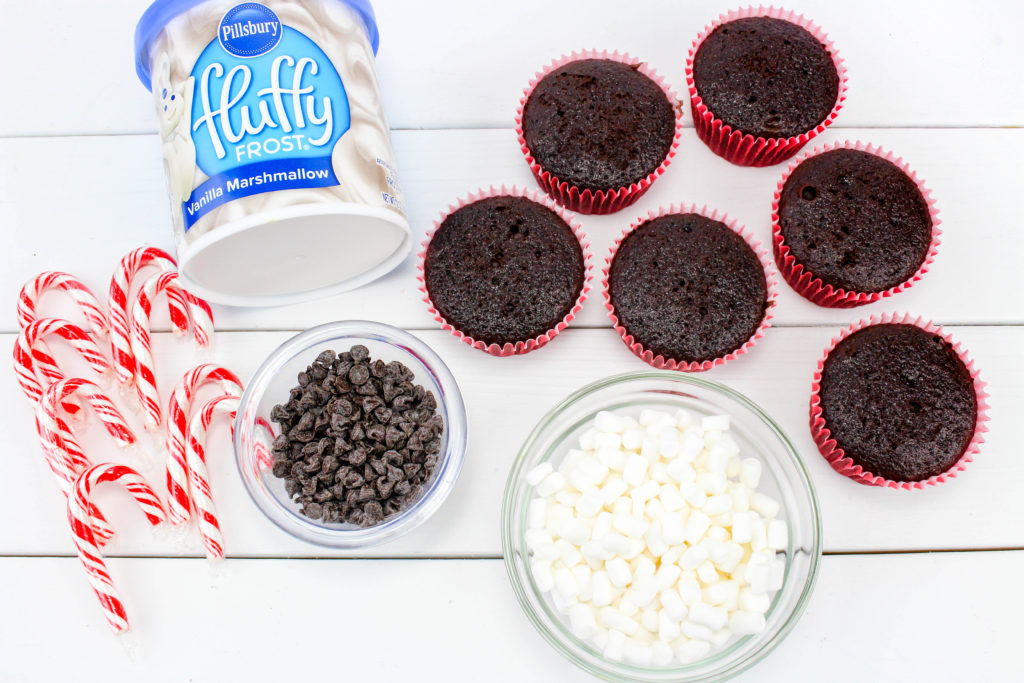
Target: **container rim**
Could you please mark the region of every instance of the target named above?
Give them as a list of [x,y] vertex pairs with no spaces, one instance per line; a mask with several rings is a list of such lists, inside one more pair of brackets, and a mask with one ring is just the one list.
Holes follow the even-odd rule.
[[[134,39],[134,45],[136,72],[140,80],[147,90],[152,90],[151,78],[150,48],[154,40],[167,23],[183,13],[207,1],[208,0],[155,0],[144,12],[136,27]],[[379,46],[379,32],[374,11],[370,0],[333,0],[349,5],[361,19],[375,56]]]

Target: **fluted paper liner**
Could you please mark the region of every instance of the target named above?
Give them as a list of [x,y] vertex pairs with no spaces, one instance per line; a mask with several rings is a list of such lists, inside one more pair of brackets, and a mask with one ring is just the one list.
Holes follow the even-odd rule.
[[[559,204],[573,211],[586,214],[607,214],[616,212],[632,204],[647,191],[653,182],[664,173],[677,151],[682,131],[682,101],[662,77],[647,64],[624,53],[601,51],[590,49],[563,55],[534,75],[520,99],[515,120],[518,142],[534,176],[541,188]],[[675,134],[667,155],[659,167],[643,179],[628,186],[596,191],[589,189],[581,189],[562,180],[543,168],[534,158],[526,142],[523,130],[523,117],[525,105],[537,83],[549,74],[568,63],[586,59],[605,59],[638,66],[637,70],[655,82],[663,91],[676,113],[676,123]]]
[[[735,164],[745,166],[770,166],[781,162],[793,156],[809,141],[825,130],[836,118],[846,98],[847,84],[846,68],[833,43],[822,29],[795,11],[769,6],[751,6],[724,13],[704,28],[693,42],[688,53],[685,70],[685,77],[690,100],[695,129],[702,141],[716,154]],[[734,129],[715,116],[702,99],[696,88],[693,73],[693,65],[696,52],[708,35],[720,25],[739,19],[753,17],[767,17],[789,21],[807,30],[825,46],[833,60],[839,79],[839,85],[836,103],[828,116],[811,130],[789,138],[762,138]]]
[[[503,185],[498,189],[493,186],[470,193],[449,206],[434,223],[421,244],[422,248],[418,255],[417,276],[420,291],[431,315],[446,330],[466,344],[492,355],[502,357],[527,353],[545,345],[566,328],[579,312],[590,291],[592,278],[592,259],[589,242],[581,226],[572,214],[558,206],[549,198],[538,191]],[[425,264],[428,247],[433,236],[448,216],[463,207],[481,200],[499,196],[512,196],[526,198],[554,211],[572,230],[579,242],[584,259],[585,275],[582,289],[572,309],[555,327],[532,339],[502,345],[486,343],[468,336],[446,320],[433,303],[425,282]]]
[[[849,308],[863,305],[887,298],[909,288],[927,273],[937,254],[941,234],[939,213],[931,192],[917,175],[900,157],[879,147],[857,141],[845,141],[819,147],[795,160],[788,167],[778,183],[772,202],[772,242],[775,261],[781,275],[792,288],[803,297],[820,306],[838,308]],[[907,280],[887,290],[880,292],[859,292],[846,290],[826,284],[798,262],[785,242],[779,219],[779,205],[783,189],[792,172],[807,159],[837,149],[850,149],[869,153],[893,163],[916,184],[928,207],[932,228],[931,243],[924,260],[916,272]]]
[[[725,213],[705,206],[701,207],[692,204],[682,205],[673,204],[652,211],[634,221],[615,242],[605,260],[605,266],[602,272],[602,291],[606,309],[616,331],[626,345],[637,357],[656,368],[688,372],[706,371],[746,353],[761,339],[770,325],[777,296],[777,281],[766,249],[733,219],[729,219]],[[764,317],[752,336],[738,348],[721,357],[702,361],[682,361],[656,355],[633,337],[620,322],[611,301],[609,282],[610,268],[622,241],[638,227],[652,220],[669,214],[697,214],[722,223],[742,237],[754,252],[763,268],[767,290],[767,301]]]
[[[810,402],[810,431],[819,451],[836,471],[862,484],[906,490],[918,489],[943,483],[965,469],[978,453],[987,431],[988,409],[986,386],[965,349],[940,327],[920,316],[914,317],[909,314],[890,313],[870,316],[853,324],[834,338],[817,365],[813,378]],[[866,327],[889,323],[914,325],[929,333],[939,335],[952,346],[967,369],[973,381],[977,399],[977,412],[974,433],[963,453],[954,465],[944,472],[921,481],[895,481],[871,474],[846,456],[843,450],[838,446],[826,424],[821,406],[820,385],[825,361],[837,344],[850,335]]]

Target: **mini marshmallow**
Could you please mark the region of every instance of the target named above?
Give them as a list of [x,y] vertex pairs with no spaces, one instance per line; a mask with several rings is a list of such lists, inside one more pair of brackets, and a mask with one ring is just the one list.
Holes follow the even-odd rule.
[[550,561],[541,559],[535,557],[531,561],[531,571],[538,590],[545,592],[552,590],[555,586],[555,582]]
[[773,591],[781,589],[784,583],[785,569],[785,562],[780,558],[773,561],[769,564],[768,589]]
[[701,600],[701,588],[696,576],[684,576],[680,577],[676,587],[682,601],[689,607]]
[[638,487],[642,485],[644,481],[649,463],[648,459],[641,455],[633,453],[628,456],[622,476],[624,481],[631,486]]
[[662,564],[656,571],[655,576],[660,590],[668,589],[676,584],[681,573],[680,568],[673,564]]
[[761,612],[745,611],[736,611],[729,617],[729,629],[736,635],[750,635],[760,633],[765,629],[766,623],[765,617]]
[[727,512],[731,510],[733,501],[731,496],[727,494],[719,494],[708,497],[705,501],[702,511],[709,516],[714,517]]
[[568,507],[574,507],[581,497],[581,493],[567,489],[564,489],[554,494],[553,500],[559,504]]
[[610,579],[606,570],[597,570],[592,573],[591,580],[591,602],[596,606],[600,607],[610,605],[615,597],[615,595]]
[[652,646],[633,639],[627,639],[623,651],[623,660],[630,664],[641,667],[647,667],[651,666],[653,659],[653,651]]
[[597,434],[597,430],[593,428],[589,428],[582,433],[579,439],[580,448],[584,450],[590,450],[594,448],[595,438]]
[[612,529],[613,514],[604,511],[599,512],[594,524],[591,538],[598,541],[606,533]]
[[767,531],[767,543],[769,548],[773,550],[785,550],[788,544],[788,527],[784,521],[776,519],[772,519],[768,524]]
[[556,533],[563,539],[577,546],[581,546],[591,539],[591,530],[589,526],[580,519],[575,517],[560,521],[555,526]]
[[679,567],[684,570],[695,570],[707,560],[709,554],[705,547],[700,545],[695,545],[689,547],[681,556],[678,562]]
[[673,640],[681,635],[680,624],[681,620],[672,619],[668,614],[666,610],[659,610],[657,613],[657,626],[656,630],[658,639],[662,641],[669,641]]
[[730,427],[730,418],[726,415],[714,415],[701,418],[701,428],[705,431],[727,431]]
[[645,577],[638,580],[635,578],[632,589],[634,593],[633,600],[638,607],[644,608],[651,604],[659,590],[659,585],[656,579],[652,577]]
[[761,461],[755,458],[745,458],[741,460],[740,473],[739,477],[741,482],[747,487],[751,489],[756,489],[759,484],[762,471],[762,465]]
[[766,594],[755,594],[749,588],[745,587],[739,591],[739,606],[741,610],[752,612],[765,613],[769,609],[771,602],[770,597]]
[[626,615],[617,608],[612,606],[601,607],[598,613],[603,624],[612,631],[621,631],[627,635],[631,635],[639,629],[639,622]]
[[622,513],[616,513],[613,519],[613,528],[625,535],[632,538],[641,538],[646,532],[650,525],[645,519],[628,514]]
[[593,449],[585,449],[588,450],[603,451],[610,450],[617,451],[622,449],[622,435],[615,433],[599,432],[594,438]]
[[665,483],[660,488],[658,498],[665,510],[669,512],[677,512],[688,506],[679,491],[678,487],[669,483]]
[[566,567],[571,568],[583,561],[583,557],[579,548],[571,543],[563,539],[559,539],[553,543],[559,554],[559,558]]
[[667,665],[672,661],[674,654],[673,650],[667,643],[662,640],[656,640],[651,644],[652,654],[651,664],[658,667],[663,667]]
[[579,600],[582,602],[588,602],[592,600],[592,577],[593,571],[587,564],[579,564],[571,569],[573,575],[579,587]]
[[780,506],[778,502],[772,498],[762,493],[755,492],[751,495],[750,502],[751,507],[762,515],[767,518],[772,518],[776,516],[780,510]]
[[603,499],[603,504],[607,505],[611,504],[622,497],[628,490],[628,484],[620,477],[606,479],[605,485],[600,489],[600,493]]
[[621,442],[622,447],[631,451],[639,451],[646,435],[646,431],[636,428],[638,429],[630,429],[622,433]]
[[620,557],[616,557],[605,562],[605,569],[608,578],[611,584],[618,587],[624,587],[630,584],[632,580],[632,572],[627,562]]
[[616,472],[622,472],[624,468],[626,460],[629,454],[628,452],[618,447],[604,447],[597,450],[595,454],[598,461],[610,470]]
[[688,664],[701,659],[707,655],[711,647],[711,643],[704,640],[690,639],[675,650],[675,657],[683,664]]
[[601,542],[605,549],[615,554],[623,556],[629,555],[632,549],[632,545],[628,541],[627,537],[615,531],[609,531],[602,537]]
[[536,487],[550,474],[554,471],[553,465],[549,462],[543,462],[532,469],[526,476],[526,480],[529,485]]
[[565,476],[575,467],[579,459],[583,457],[584,451],[576,449],[570,449],[560,464],[556,467],[556,471]]
[[655,498],[660,492],[660,484],[653,480],[647,480],[640,486],[634,489],[631,495],[634,495],[645,501]]
[[709,527],[711,522],[709,516],[699,510],[695,510],[690,514],[686,520],[684,528],[684,535],[686,542],[692,545],[699,542]]
[[710,641],[712,636],[713,630],[703,624],[698,623],[689,618],[680,623],[680,629],[683,634],[689,638],[706,641]]
[[688,620],[692,622],[706,627],[712,631],[716,631],[724,627],[728,621],[728,614],[725,609],[719,606],[713,606],[703,602],[698,602],[689,608]]
[[529,503],[527,511],[527,524],[529,529],[534,530],[544,528],[546,519],[546,498],[534,498]]
[[689,463],[693,462],[705,447],[703,436],[698,430],[689,429],[684,436],[679,450],[677,459],[685,463]]
[[652,436],[646,436],[642,442],[639,454],[650,463],[657,462],[660,458],[659,445],[659,441]]
[[598,626],[593,609],[587,605],[582,603],[577,603],[569,609],[570,622],[573,632],[579,637],[585,639],[593,637],[597,632]]
[[623,418],[616,414],[608,411],[600,411],[595,417],[594,426],[598,432],[602,432],[621,433],[625,426]]
[[767,549],[768,545],[767,536],[767,524],[763,518],[757,517],[753,520],[751,528],[751,538],[750,542],[751,548],[755,551],[759,551]]
[[660,526],[662,535],[666,543],[671,546],[683,543],[687,538],[686,516],[681,512],[671,512],[663,515],[660,521]]
[[664,484],[672,480],[664,463],[659,461],[651,464],[649,470],[649,475],[650,479],[659,484]]
[[642,628],[650,632],[656,632],[658,627],[658,619],[660,611],[654,607],[647,607],[641,611],[641,616],[640,621]]
[[612,629],[608,631],[607,643],[602,652],[603,656],[610,661],[617,662],[621,661],[623,657],[623,650],[626,639],[626,634],[618,630]]
[[652,523],[645,534],[644,539],[647,545],[647,549],[654,557],[662,557],[664,563],[664,555],[672,550],[665,540],[662,531],[661,525],[657,523]]
[[724,474],[706,471],[698,473],[696,482],[702,491],[709,496],[724,493],[726,489],[726,479]]
[[659,593],[659,600],[663,610],[663,614],[675,622],[679,622],[686,618],[688,611],[687,607],[676,589],[667,589]]
[[615,554],[604,548],[600,541],[592,540],[584,544],[581,550],[583,557],[589,562],[600,562],[613,559]]
[[550,496],[564,488],[567,482],[565,477],[560,472],[552,472],[536,487],[536,491],[539,496],[544,497]]
[[719,576],[716,569],[712,563],[707,560],[696,569],[696,571],[698,580],[705,585],[713,583],[719,580]]
[[738,512],[733,514],[731,535],[733,542],[741,544],[750,543],[752,536],[753,522],[755,516],[753,512]]

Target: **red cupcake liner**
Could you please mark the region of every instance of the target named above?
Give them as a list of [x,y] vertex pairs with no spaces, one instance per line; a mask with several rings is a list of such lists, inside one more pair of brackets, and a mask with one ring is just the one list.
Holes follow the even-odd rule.
[[[954,340],[945,330],[920,316],[915,318],[908,314],[889,313],[872,315],[853,324],[834,338],[817,365],[813,378],[810,402],[810,431],[819,451],[835,470],[861,484],[907,490],[918,489],[943,483],[965,469],[978,453],[987,431],[988,411],[986,384],[980,379],[978,370],[962,345]],[[838,343],[853,333],[870,326],[889,323],[914,325],[929,333],[939,335],[952,346],[967,369],[974,383],[978,406],[974,434],[958,461],[946,471],[922,481],[897,481],[886,479],[868,472],[849,458],[833,439],[824,419],[820,396],[820,384],[825,361]]]
[[[743,166],[770,166],[781,162],[793,156],[809,141],[825,130],[836,118],[846,98],[847,84],[846,68],[833,43],[822,29],[800,14],[793,11],[775,7],[753,6],[730,11],[721,15],[699,34],[689,49],[685,70],[685,78],[689,94],[695,129],[699,137],[714,153],[735,164]],[[697,92],[693,75],[693,65],[696,52],[708,35],[719,26],[734,20],[751,17],[769,17],[789,21],[807,30],[825,45],[833,59],[840,82],[836,104],[827,118],[810,131],[788,138],[768,138],[758,137],[735,130],[713,114]]]
[[[649,188],[656,179],[664,173],[677,151],[682,133],[682,101],[664,79],[646,63],[633,58],[626,53],[599,51],[590,49],[563,55],[535,74],[525,89],[518,106],[515,121],[518,142],[534,176],[541,188],[559,204],[573,211],[586,214],[608,214],[616,212],[636,202]],[[555,70],[568,63],[585,59],[605,59],[638,66],[638,71],[651,79],[662,89],[676,112],[676,132],[668,153],[661,165],[645,178],[628,186],[609,190],[599,190],[581,189],[562,180],[543,168],[535,159],[528,148],[523,131],[523,115],[526,102],[539,81]]]
[[[514,186],[508,187],[502,185],[499,189],[493,186],[470,193],[449,206],[434,223],[421,244],[422,250],[418,253],[417,276],[420,291],[431,315],[446,330],[466,344],[494,356],[501,357],[524,354],[544,346],[569,325],[579,312],[591,289],[592,275],[592,256],[588,239],[580,224],[573,215],[555,204],[552,200],[539,192]],[[476,340],[459,330],[442,316],[431,299],[425,280],[425,261],[428,247],[433,236],[447,216],[466,205],[495,196],[513,196],[526,198],[549,208],[562,218],[573,231],[581,246],[585,268],[585,278],[583,287],[575,304],[567,315],[553,328],[533,339],[500,345]]]
[[[806,299],[823,307],[850,308],[868,304],[891,296],[909,288],[927,273],[937,253],[941,234],[939,213],[931,192],[913,170],[898,156],[879,147],[859,142],[843,141],[819,147],[792,162],[786,170],[777,185],[772,204],[772,238],[774,259],[781,275],[794,290]],[[896,286],[882,292],[856,292],[834,287],[824,283],[798,262],[785,242],[779,222],[779,202],[784,185],[794,170],[807,159],[835,149],[851,149],[869,153],[891,162],[903,171],[916,185],[927,203],[932,225],[932,237],[930,247],[922,264],[912,277]]]
[[[649,212],[635,220],[612,245],[602,272],[602,291],[606,309],[616,331],[629,349],[640,359],[656,368],[687,372],[699,372],[706,371],[746,353],[763,337],[772,320],[774,306],[778,296],[777,281],[766,250],[736,221],[717,209],[710,210],[705,206],[699,208],[693,204],[679,205],[673,204]],[[723,223],[743,238],[755,253],[763,268],[767,287],[767,304],[764,318],[752,336],[740,347],[722,357],[703,361],[679,361],[655,354],[640,343],[622,326],[615,312],[611,299],[609,284],[609,277],[611,265],[622,242],[637,227],[654,219],[667,215],[693,213]]]

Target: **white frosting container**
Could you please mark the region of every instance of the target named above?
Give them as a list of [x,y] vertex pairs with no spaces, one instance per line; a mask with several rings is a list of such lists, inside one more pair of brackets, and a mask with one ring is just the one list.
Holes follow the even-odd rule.
[[367,0],[157,0],[146,10],[135,32],[136,54],[139,78],[154,94],[180,271],[188,288],[206,299],[233,305],[273,305],[308,299],[362,286],[396,267],[410,251],[412,238],[404,207],[375,68],[378,35],[373,11]]

